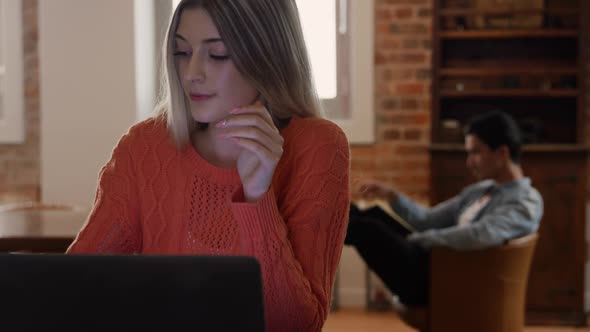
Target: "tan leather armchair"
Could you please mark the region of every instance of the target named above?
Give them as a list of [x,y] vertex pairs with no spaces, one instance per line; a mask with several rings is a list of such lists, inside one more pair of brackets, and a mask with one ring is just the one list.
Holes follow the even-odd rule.
[[396,308],[405,322],[423,332],[522,332],[524,328],[524,315],[527,283],[531,263],[538,235],[531,234],[511,241],[502,246],[472,251],[458,251],[446,248],[434,248],[431,257],[431,277],[430,306],[426,308]]

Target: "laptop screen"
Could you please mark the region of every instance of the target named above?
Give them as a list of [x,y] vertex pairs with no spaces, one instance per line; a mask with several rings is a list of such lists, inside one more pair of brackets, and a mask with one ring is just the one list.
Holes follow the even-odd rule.
[[115,255],[39,255],[1,254],[0,259],[0,293],[4,304],[1,313],[2,327],[8,331],[249,331],[264,331],[265,326],[260,266],[252,257]]

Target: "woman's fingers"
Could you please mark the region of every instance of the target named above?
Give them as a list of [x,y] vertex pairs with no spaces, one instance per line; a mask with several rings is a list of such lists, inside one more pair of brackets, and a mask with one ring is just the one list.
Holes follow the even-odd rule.
[[282,137],[276,133],[269,133],[256,126],[250,126],[246,127],[238,127],[228,128],[224,130],[220,134],[223,138],[237,141],[241,139],[247,139],[261,145],[270,151],[275,154],[281,155],[283,151],[283,143],[284,141]]
[[272,131],[278,132],[278,130],[274,124],[273,119],[270,113],[260,102],[256,102],[256,104],[234,109],[235,110],[230,111],[230,116],[225,119],[216,125],[222,127],[226,126],[247,125],[251,125],[258,120],[262,120]]
[[281,153],[277,153],[273,151],[266,146],[261,144],[257,141],[247,138],[243,138],[239,137],[233,139],[238,145],[247,150],[251,152],[257,156],[261,163],[265,164],[267,166],[272,165],[276,165],[281,157]]
[[[233,110],[229,113],[232,115],[215,125],[220,129],[218,135],[222,138],[231,139],[237,142],[242,142],[243,147],[248,149],[254,152],[258,151],[257,155],[262,158],[278,159],[282,154],[284,141],[278,130],[275,126],[269,113],[258,101],[257,104]],[[262,152],[267,150],[270,154]],[[261,147],[256,146],[257,144]]]
[[217,128],[222,129],[226,129],[222,131],[223,133],[230,132],[236,132],[243,128],[256,128],[262,132],[267,136],[275,140],[281,141],[282,139],[277,128],[276,128],[272,122],[270,123],[266,122],[259,114],[246,114],[240,115],[231,116],[216,125]]

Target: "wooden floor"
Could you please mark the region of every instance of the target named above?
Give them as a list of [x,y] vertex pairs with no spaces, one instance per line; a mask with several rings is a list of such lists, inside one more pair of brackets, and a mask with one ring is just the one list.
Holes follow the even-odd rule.
[[[367,312],[363,310],[357,310],[343,309],[331,313],[324,327],[323,332],[398,332],[416,332],[416,330],[410,328],[405,325],[392,313],[388,312],[384,313],[378,312]],[[524,332],[590,332],[590,328],[556,327],[526,327]]]

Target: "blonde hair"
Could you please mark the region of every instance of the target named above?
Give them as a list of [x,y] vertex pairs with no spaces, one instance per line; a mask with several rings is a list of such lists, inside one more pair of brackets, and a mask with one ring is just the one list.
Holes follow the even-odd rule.
[[188,101],[184,95],[180,79],[177,72],[174,58],[175,36],[183,9],[191,8],[202,8],[210,15],[220,34],[238,71],[250,82],[259,93],[266,106],[276,120],[288,119],[294,115],[305,117],[315,117],[321,114],[320,104],[313,82],[310,63],[304,40],[295,0],[182,0],[173,14],[163,46],[162,68],[159,100],[156,110],[166,121],[176,144],[180,149],[190,141],[190,135],[198,126],[190,114]]

